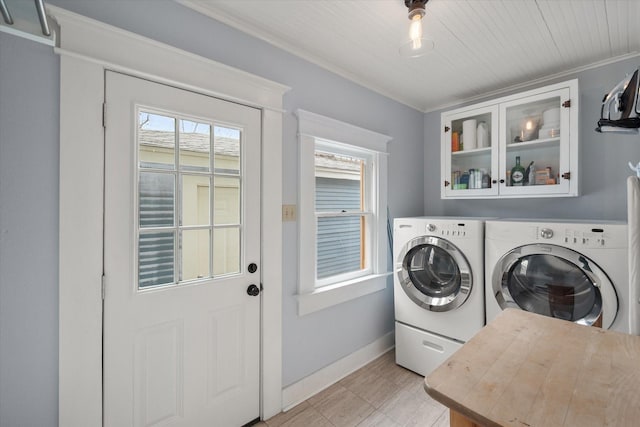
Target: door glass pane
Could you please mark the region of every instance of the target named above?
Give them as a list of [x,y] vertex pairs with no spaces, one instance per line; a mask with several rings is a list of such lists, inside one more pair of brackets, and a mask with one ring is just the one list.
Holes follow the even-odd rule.
[[236,273],[240,273],[240,231],[239,227],[230,227],[228,228],[219,228],[214,230],[214,255],[213,259],[214,269],[214,276]]
[[224,176],[216,176],[214,182],[215,182],[214,197],[214,207],[215,211],[214,218],[214,224],[219,225],[231,224],[235,225],[240,223],[240,178]]
[[407,269],[411,281],[418,290],[429,297],[436,298],[445,297],[459,293],[461,285],[461,276],[459,268],[453,257],[446,251],[440,247],[429,245],[420,245],[413,248],[406,256],[402,266]]
[[331,211],[335,212],[346,211],[359,211],[364,210],[363,189],[365,160],[355,157],[320,151],[315,151],[316,203],[316,211]]
[[351,216],[347,217],[318,217],[317,234],[317,280],[345,273],[358,271],[364,269],[363,232],[363,225],[364,217],[358,216]]
[[597,288],[581,268],[562,258],[551,255],[538,254],[524,256],[513,265],[507,275],[507,287],[514,301],[524,310],[539,314],[571,321],[579,320],[591,313],[595,305],[601,303]]
[[[506,121],[505,125],[507,134],[506,149],[506,170],[509,176],[505,177],[507,185],[527,186],[540,185],[559,185],[560,149],[560,135],[562,131],[560,127],[561,100],[560,96],[552,96],[547,98],[519,104],[506,108]],[[518,157],[524,179],[519,181],[511,176],[512,170],[517,164]]]
[[185,226],[202,225],[210,225],[210,176],[206,175],[182,175],[181,211],[181,225]]
[[214,163],[215,173],[230,174],[236,175],[240,173],[240,145],[241,131],[238,129],[220,126],[214,126]]
[[179,145],[180,149],[179,156],[180,169],[194,171],[209,171],[210,169],[211,126],[209,124],[186,120],[179,120]]
[[175,178],[173,174],[150,172],[140,172],[139,177],[139,224],[140,228],[156,227],[165,227],[174,225],[174,202],[175,204],[174,186]]
[[174,284],[174,234],[171,230],[167,232],[153,232],[140,234],[138,244],[138,258],[139,262],[138,275],[138,284],[139,288],[170,284]]
[[447,132],[450,136],[451,154],[451,189],[463,193],[469,190],[487,189],[491,187],[492,165],[491,137],[493,133],[498,131],[491,128],[492,122],[492,112],[476,111],[464,117],[451,121],[451,129]]
[[147,112],[141,110],[138,115],[138,129],[139,164],[141,168],[171,169],[175,169],[175,118]]
[[181,268],[180,281],[192,280],[194,279],[210,277],[210,229],[201,229],[199,230],[185,230],[181,232]]

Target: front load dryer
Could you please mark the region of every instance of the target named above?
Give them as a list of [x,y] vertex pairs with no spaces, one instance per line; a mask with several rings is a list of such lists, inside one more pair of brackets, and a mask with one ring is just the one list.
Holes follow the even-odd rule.
[[484,221],[480,219],[436,217],[421,217],[417,218],[399,218],[394,220],[394,292],[396,344],[396,363],[422,375],[426,376],[482,328],[485,322],[483,274],[484,262],[483,253]]
[[500,220],[485,222],[485,275],[486,314],[488,323],[502,310],[508,307],[520,309],[589,326],[597,326],[629,334],[629,301],[627,224],[620,222],[555,221],[539,220]]

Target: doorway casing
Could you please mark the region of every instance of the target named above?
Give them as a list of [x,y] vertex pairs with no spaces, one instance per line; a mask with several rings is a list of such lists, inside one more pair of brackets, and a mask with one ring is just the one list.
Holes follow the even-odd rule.
[[60,26],[58,46],[55,50],[60,56],[60,187],[59,290],[59,425],[70,426],[102,425],[102,306],[103,284],[103,233],[104,141],[103,112],[105,73],[108,69],[262,109],[262,169],[270,172],[262,176],[262,192],[270,195],[261,199],[262,229],[262,280],[263,286],[261,320],[261,417],[267,418],[280,412],[282,405],[282,158],[282,98],[288,87],[251,74],[56,7],[48,6],[48,13]]

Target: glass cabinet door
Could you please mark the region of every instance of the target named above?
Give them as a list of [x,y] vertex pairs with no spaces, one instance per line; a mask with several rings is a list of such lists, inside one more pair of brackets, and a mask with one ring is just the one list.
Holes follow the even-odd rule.
[[498,133],[498,107],[494,105],[488,107],[470,110],[449,115],[443,117],[443,134],[441,139],[444,145],[441,149],[442,157],[442,189],[441,193],[443,197],[469,197],[494,196],[498,194]]
[[500,156],[500,194],[516,196],[520,195],[569,194],[571,174],[569,169],[570,143],[570,108],[567,102],[570,98],[570,88],[564,88],[500,104],[500,141],[501,145]]

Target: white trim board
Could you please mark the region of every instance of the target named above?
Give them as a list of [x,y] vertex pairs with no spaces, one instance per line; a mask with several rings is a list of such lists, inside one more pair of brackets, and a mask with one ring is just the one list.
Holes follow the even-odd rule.
[[[204,93],[252,106],[282,111],[282,95],[290,89],[289,87],[189,52],[53,6],[46,7],[63,30],[59,32],[59,54],[73,54],[108,66],[112,69],[126,73],[133,71],[139,76],[152,78],[161,83],[176,84],[185,89],[194,89]],[[138,51],[144,59],[131,54]],[[109,45],[122,47],[117,49],[108,49]],[[176,61],[169,64],[165,61]]]
[[334,384],[385,353],[394,348],[395,338],[394,332],[390,332],[375,341],[343,358],[284,388],[283,391],[283,407],[285,412],[314,395]]
[[262,112],[263,167],[270,172],[261,177],[264,196],[261,201],[262,219],[262,280],[265,290],[262,294],[261,377],[261,417],[268,418],[280,412],[282,407],[282,137],[283,120],[282,97],[289,88],[283,85],[70,12],[48,5],[48,12],[61,28],[56,53],[60,54],[60,196],[59,295],[59,426],[102,426],[102,282],[104,145],[103,112],[105,70],[109,69],[260,108]]

